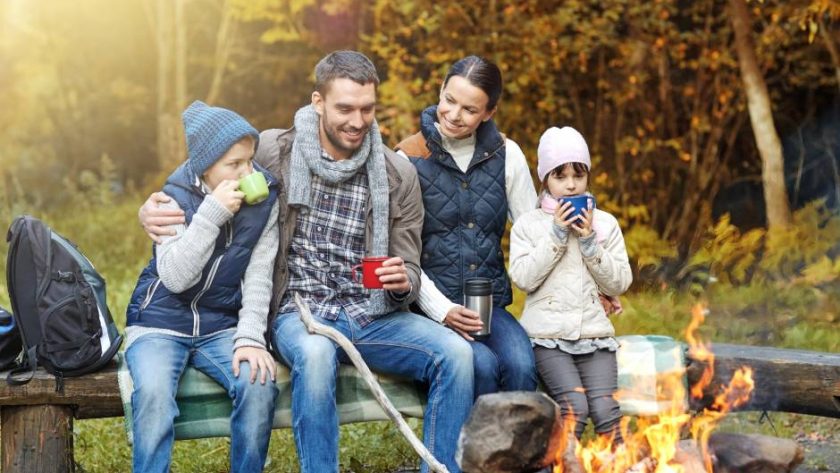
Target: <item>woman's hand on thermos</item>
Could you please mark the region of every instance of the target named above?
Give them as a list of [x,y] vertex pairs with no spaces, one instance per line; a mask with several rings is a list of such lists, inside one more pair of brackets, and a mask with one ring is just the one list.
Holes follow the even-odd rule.
[[443,320],[443,324],[451,328],[467,340],[471,341],[475,340],[468,333],[475,332],[481,329],[483,325],[477,312],[468,309],[460,305],[458,305],[449,310]]

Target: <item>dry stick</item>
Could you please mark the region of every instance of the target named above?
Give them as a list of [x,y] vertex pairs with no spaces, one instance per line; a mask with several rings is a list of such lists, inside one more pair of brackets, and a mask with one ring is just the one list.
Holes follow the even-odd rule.
[[353,343],[337,330],[317,322],[313,319],[307,303],[301,299],[299,295],[295,293],[295,303],[298,308],[301,320],[310,334],[317,334],[322,335],[336,342],[345,352],[368,385],[375,397],[390,419],[396,423],[399,430],[418,454],[429,466],[432,471],[440,473],[449,473],[447,468],[437,460],[417,437],[400,413],[391,402]]

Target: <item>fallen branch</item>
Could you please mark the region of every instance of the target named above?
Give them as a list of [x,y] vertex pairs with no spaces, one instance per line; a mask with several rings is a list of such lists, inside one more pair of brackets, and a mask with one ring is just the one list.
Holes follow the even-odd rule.
[[418,438],[402,416],[389,399],[353,343],[337,330],[317,322],[313,319],[307,303],[301,299],[299,295],[295,293],[295,302],[298,308],[301,319],[310,334],[316,334],[324,336],[336,342],[345,352],[368,385],[377,400],[391,420],[395,422],[399,430],[418,454],[428,465],[432,471],[440,473],[449,473],[447,468],[432,455]]

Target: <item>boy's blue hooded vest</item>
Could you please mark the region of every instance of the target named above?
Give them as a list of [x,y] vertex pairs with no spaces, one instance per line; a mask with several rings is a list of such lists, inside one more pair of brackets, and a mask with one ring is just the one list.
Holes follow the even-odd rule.
[[[156,257],[154,247],[152,259],[142,272],[127,308],[127,325],[132,325],[168,329],[194,336],[206,335],[236,326],[242,297],[241,284],[253,250],[263,231],[277,196],[277,183],[270,173],[254,163],[255,171],[262,171],[269,184],[269,197],[257,205],[244,205],[220,230],[213,253],[202,272],[199,282],[182,293],[171,293],[158,278]],[[186,162],[172,173],[163,189],[166,194],[174,199],[185,213],[186,222],[188,226],[205,197],[198,186],[198,178]]]
[[476,131],[475,152],[466,172],[462,172],[452,157],[442,146],[440,134],[435,127],[437,106],[431,106],[421,113],[421,132],[430,155],[426,157],[412,156],[411,150],[405,150],[417,169],[425,210],[424,225],[422,233],[423,249],[421,264],[423,270],[449,299],[457,303],[463,302],[463,281],[476,276],[493,280],[493,304],[498,307],[504,307],[512,302],[511,286],[505,269],[502,242],[508,216],[505,174],[505,141],[492,120],[482,123]]

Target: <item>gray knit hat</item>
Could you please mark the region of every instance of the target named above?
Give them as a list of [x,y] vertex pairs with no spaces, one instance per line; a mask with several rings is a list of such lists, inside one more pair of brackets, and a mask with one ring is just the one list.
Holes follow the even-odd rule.
[[245,137],[250,136],[257,142],[259,135],[256,129],[242,117],[233,111],[219,107],[211,107],[201,101],[196,100],[184,110],[182,115],[188,151],[188,159],[195,173],[201,175],[228,151],[232,146]]

